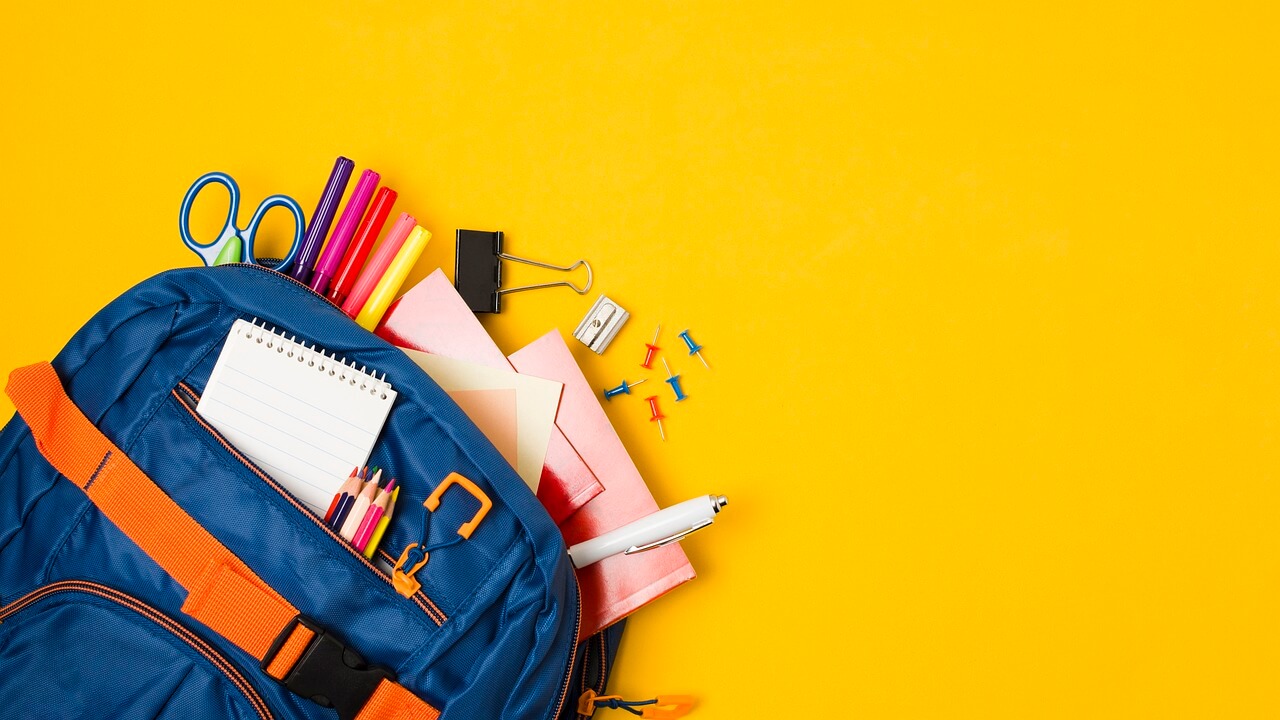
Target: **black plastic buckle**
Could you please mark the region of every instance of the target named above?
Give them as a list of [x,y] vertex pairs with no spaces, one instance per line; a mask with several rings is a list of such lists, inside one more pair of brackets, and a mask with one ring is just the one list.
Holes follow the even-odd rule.
[[315,635],[294,666],[280,682],[292,692],[309,699],[324,707],[333,707],[341,720],[354,720],[367,703],[383,679],[395,681],[395,675],[389,670],[380,666],[369,666],[359,654],[309,618],[299,615],[278,635],[260,665],[264,672],[298,624],[312,631]]

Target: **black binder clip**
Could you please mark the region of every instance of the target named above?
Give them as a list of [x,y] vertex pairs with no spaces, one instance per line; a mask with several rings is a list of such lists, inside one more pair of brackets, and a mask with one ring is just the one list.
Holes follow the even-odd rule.
[[[509,293],[560,286],[567,286],[579,294],[586,294],[592,286],[592,273],[590,265],[584,260],[580,260],[566,267],[549,264],[510,255],[503,252],[503,233],[499,231],[481,231],[458,229],[456,235],[455,287],[474,313],[501,313],[501,295]],[[588,277],[586,287],[579,287],[567,281],[552,282],[511,288],[501,288],[501,260],[508,260],[564,272],[569,272],[581,266],[586,267]]]

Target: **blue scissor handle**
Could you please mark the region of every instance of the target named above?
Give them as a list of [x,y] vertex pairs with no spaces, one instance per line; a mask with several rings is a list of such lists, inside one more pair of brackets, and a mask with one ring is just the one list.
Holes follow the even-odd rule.
[[294,199],[285,195],[277,194],[268,197],[259,205],[250,221],[248,226],[244,229],[246,262],[258,264],[254,249],[257,231],[261,222],[267,211],[274,207],[280,206],[288,209],[293,214],[295,221],[295,233],[294,238],[287,253],[273,268],[281,272],[288,270],[300,248],[304,237],[305,221],[301,207]]
[[[240,193],[237,183],[228,175],[221,172],[212,172],[204,174],[194,182],[185,195],[182,202],[179,219],[179,230],[184,244],[199,256],[206,266],[212,266],[225,244],[233,238],[240,236],[240,231],[234,226],[239,204]],[[191,207],[196,197],[204,187],[212,183],[220,184],[228,189],[230,200],[225,225],[216,239],[203,245],[194,239],[189,226]]]
[[[254,247],[258,228],[266,212],[275,206],[283,206],[291,212],[295,220],[295,234],[288,253],[272,268],[282,272],[288,269],[302,245],[305,228],[305,219],[301,208],[295,200],[285,195],[272,195],[260,203],[245,230],[235,227],[239,207],[240,193],[237,183],[228,174],[216,171],[207,173],[196,180],[188,190],[182,202],[179,219],[179,229],[184,244],[197,254],[207,266],[212,266],[228,243],[234,239],[240,239],[240,251],[234,259],[239,262],[258,263]],[[223,228],[216,239],[204,245],[195,240],[189,226],[191,207],[201,190],[211,183],[223,185],[228,191],[230,199],[227,216]]]

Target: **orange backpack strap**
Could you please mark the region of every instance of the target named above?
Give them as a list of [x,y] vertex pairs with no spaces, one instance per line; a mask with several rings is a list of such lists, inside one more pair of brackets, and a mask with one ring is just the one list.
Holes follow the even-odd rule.
[[[311,622],[172,500],[85,416],[66,393],[53,367],[46,362],[13,370],[5,390],[29,428],[41,453],[56,470],[84,491],[102,513],[189,593],[181,610],[264,663],[264,669],[295,691],[294,676],[310,674],[305,680],[341,684],[348,676],[363,673],[356,685],[368,685],[367,692],[356,686],[345,708],[335,703],[343,720],[435,720],[440,712],[393,681],[389,672],[346,667],[341,661],[346,646]],[[327,668],[323,661],[336,645],[340,668]]]

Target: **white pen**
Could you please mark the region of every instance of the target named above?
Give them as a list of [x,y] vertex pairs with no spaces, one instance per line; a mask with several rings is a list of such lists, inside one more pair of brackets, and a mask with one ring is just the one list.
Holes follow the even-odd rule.
[[568,551],[575,568],[583,568],[610,556],[621,553],[632,554],[652,549],[678,541],[695,531],[710,525],[719,511],[727,505],[727,497],[708,495],[694,498],[659,511],[595,538],[573,545]]

